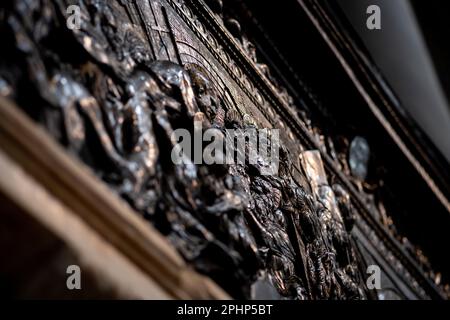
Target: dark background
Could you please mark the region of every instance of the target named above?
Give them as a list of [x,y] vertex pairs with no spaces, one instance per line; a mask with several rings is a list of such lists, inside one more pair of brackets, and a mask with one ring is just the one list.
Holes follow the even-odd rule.
[[[450,44],[448,40],[450,33],[450,2],[442,0],[425,1],[421,0],[337,0],[363,41],[378,66],[400,99],[404,107],[434,142],[446,158],[450,161],[450,111],[448,103],[450,95]],[[382,29],[374,31],[368,30],[366,26],[367,15],[366,10],[368,6],[373,4],[378,5],[381,10]]]

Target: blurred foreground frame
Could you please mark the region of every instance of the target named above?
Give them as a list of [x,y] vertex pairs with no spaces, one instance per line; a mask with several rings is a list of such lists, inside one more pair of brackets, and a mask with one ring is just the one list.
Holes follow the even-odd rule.
[[[1,10],[0,33],[4,42],[0,65],[0,295],[12,298],[133,299],[448,299],[449,267],[444,248],[449,243],[450,211],[449,167],[444,159],[404,110],[333,1],[289,0],[282,7],[258,1],[185,0],[111,1],[9,0]],[[278,175],[261,175],[265,163],[226,165],[175,165],[170,161],[171,133],[180,127],[195,133],[194,120],[227,133],[225,129],[278,128],[281,134],[280,167]],[[66,281],[70,264],[81,267],[81,290],[67,290]],[[381,288],[372,291],[366,284],[368,266],[381,267]],[[80,5],[80,28],[67,29],[67,9],[70,5]]]

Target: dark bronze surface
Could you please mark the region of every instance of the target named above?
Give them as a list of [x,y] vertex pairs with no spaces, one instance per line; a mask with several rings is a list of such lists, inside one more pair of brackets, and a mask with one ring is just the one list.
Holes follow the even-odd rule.
[[[0,69],[0,94],[15,101],[70,152],[83,160],[103,180],[138,212],[156,226],[197,270],[211,277],[235,298],[320,299],[428,298],[442,289],[424,287],[423,281],[402,262],[403,253],[373,230],[372,221],[361,214],[361,205],[376,216],[374,220],[390,225],[381,200],[374,199],[367,179],[371,154],[370,146],[365,138],[349,136],[330,137],[314,124],[310,110],[296,101],[266,63],[259,58],[254,42],[227,5],[220,0],[202,1],[164,0],[136,1],[115,0],[111,1],[81,0],[81,29],[69,30],[66,26],[66,8],[72,1],[18,0],[7,2],[0,19],[3,44]],[[194,121],[202,119],[205,127],[219,128],[226,136],[225,129],[278,128],[281,134],[280,165],[279,175],[264,175],[260,172],[265,164],[198,165],[191,161],[177,166],[171,160],[173,130],[181,128],[194,132]],[[382,283],[386,290],[375,293],[366,287],[366,267],[371,264],[380,265],[386,275]],[[421,267],[430,268],[423,256]],[[414,256],[417,250],[410,244]],[[422,274],[428,280],[434,276]]]

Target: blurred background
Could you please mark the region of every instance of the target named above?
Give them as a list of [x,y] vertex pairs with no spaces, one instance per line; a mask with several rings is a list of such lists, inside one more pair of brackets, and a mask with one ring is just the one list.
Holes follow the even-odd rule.
[[[447,41],[450,29],[449,21],[450,11],[450,1],[440,0],[427,1],[417,0],[337,0],[353,26],[361,37],[376,63],[407,110],[440,150],[446,158],[450,161],[450,110],[448,101],[450,97],[450,43]],[[378,5],[381,10],[381,30],[369,30],[366,26],[367,15],[363,14],[369,5]]]

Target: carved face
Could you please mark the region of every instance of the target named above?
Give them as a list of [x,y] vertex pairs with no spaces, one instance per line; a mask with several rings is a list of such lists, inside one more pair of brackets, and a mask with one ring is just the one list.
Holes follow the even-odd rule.
[[191,78],[192,84],[197,101],[201,110],[207,114],[210,118],[216,113],[218,104],[218,98],[213,87],[213,84],[205,74],[200,68],[192,65],[189,69],[189,74]]
[[196,101],[193,90],[190,77],[183,67],[179,65],[169,61],[154,61],[150,66],[151,69],[158,77],[166,87],[166,93],[170,95],[174,93],[172,91],[178,92],[181,96],[190,116],[192,116],[198,111],[198,107]]

